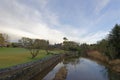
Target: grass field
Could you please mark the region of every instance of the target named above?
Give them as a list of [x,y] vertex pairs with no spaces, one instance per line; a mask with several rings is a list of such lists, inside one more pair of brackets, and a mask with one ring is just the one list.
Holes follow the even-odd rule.
[[[0,68],[4,68],[19,64],[25,63],[31,61],[40,59],[45,57],[48,56],[50,55],[47,55],[45,51],[43,50],[41,50],[37,57],[33,59],[31,59],[31,55],[28,50],[21,48],[0,48]],[[51,51],[54,53],[60,53],[60,51]]]

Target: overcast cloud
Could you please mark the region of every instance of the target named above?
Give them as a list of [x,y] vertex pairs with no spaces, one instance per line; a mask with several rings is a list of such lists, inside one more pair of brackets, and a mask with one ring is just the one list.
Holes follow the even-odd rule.
[[63,37],[67,37],[69,40],[73,40],[82,43],[84,42],[89,43],[94,43],[97,41],[103,39],[101,38],[105,38],[113,26],[117,23],[119,23],[120,19],[119,15],[120,13],[120,7],[118,3],[119,2],[120,4],[120,1],[118,0],[71,0],[0,0],[0,32],[6,33],[10,35],[11,39],[12,40],[16,40],[20,37],[28,37],[33,38],[46,39],[50,41],[52,43],[58,43],[63,41],[62,39]]

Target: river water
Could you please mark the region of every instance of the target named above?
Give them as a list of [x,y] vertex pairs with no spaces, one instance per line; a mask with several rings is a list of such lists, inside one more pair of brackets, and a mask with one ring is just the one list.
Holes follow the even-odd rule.
[[32,79],[33,80],[53,80],[56,75],[63,66],[67,72],[67,74],[65,78],[65,80],[120,80],[120,73],[115,73],[111,71],[107,68],[104,65],[100,64],[99,63],[89,59],[83,58],[72,58],[70,59],[66,59],[58,63],[57,63],[49,68],[48,67],[48,71],[47,68],[45,72],[44,70],[44,72],[39,74]]

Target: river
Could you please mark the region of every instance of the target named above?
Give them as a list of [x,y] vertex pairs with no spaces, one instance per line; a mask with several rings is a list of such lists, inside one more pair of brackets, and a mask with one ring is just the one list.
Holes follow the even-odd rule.
[[60,61],[62,62],[54,63],[56,64],[52,66],[47,69],[43,72],[35,76],[32,80],[53,80],[55,77],[58,72],[59,74],[60,69],[64,67],[66,71],[67,72],[64,80],[120,80],[120,76],[119,78],[120,74],[119,73],[115,73],[109,70],[108,68],[101,64],[95,61],[85,58],[70,58],[72,59],[67,59]]

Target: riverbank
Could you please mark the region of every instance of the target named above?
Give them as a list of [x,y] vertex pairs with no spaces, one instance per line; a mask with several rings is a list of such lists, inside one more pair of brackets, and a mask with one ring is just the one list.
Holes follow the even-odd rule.
[[[37,79],[35,80],[40,80],[44,79],[42,80],[120,80],[119,73],[115,73],[109,69],[109,68],[104,65],[97,62],[97,61],[82,57],[78,58],[80,57],[77,58],[73,57],[75,58],[71,58],[65,59],[60,62],[49,72],[48,73],[44,78],[40,78],[36,76],[35,78]],[[41,75],[40,73],[38,76]],[[33,80],[36,79],[32,79]]]
[[88,56],[87,57],[95,60],[105,64],[112,70],[116,72],[120,73],[120,59],[110,60],[109,60],[107,56],[102,55],[100,52],[96,51],[91,51],[87,53]]
[[5,69],[1,69],[0,72],[0,80],[29,80],[30,79],[42,71],[43,71],[47,68],[48,68],[55,63],[60,60],[61,60],[61,59],[63,55],[51,55],[53,56],[49,56],[39,60],[34,61],[19,65],[11,67]]
[[74,56],[72,57],[76,56],[76,53],[72,53],[72,52],[68,54],[61,54],[53,55],[43,58],[39,60],[34,61],[19,65],[18,65],[11,67],[3,69],[0,69],[0,80],[29,80],[30,79],[39,73],[43,71],[53,65],[55,65],[53,64],[61,60],[65,57],[68,56],[69,57]]

